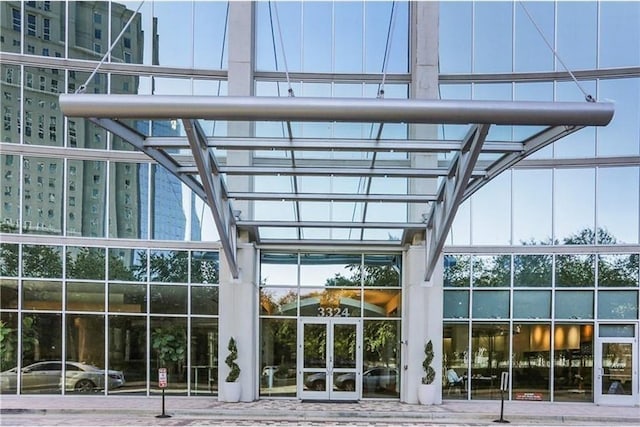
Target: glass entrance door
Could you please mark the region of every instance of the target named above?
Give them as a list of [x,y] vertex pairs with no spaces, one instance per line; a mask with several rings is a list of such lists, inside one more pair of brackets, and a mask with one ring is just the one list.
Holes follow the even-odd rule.
[[318,318],[306,319],[302,318],[300,322],[298,341],[298,396],[302,399],[325,400],[358,400],[361,395],[361,377],[362,367],[361,344],[362,340],[361,323],[359,319],[332,318]]
[[634,325],[600,325],[596,353],[596,374],[595,395],[596,403],[601,404],[626,405],[634,405],[638,403],[638,369],[637,364],[638,356]]

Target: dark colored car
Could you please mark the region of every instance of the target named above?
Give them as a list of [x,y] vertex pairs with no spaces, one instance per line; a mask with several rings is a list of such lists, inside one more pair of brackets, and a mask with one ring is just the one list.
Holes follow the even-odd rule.
[[[63,362],[57,361],[42,361],[23,367],[21,371],[21,383],[23,392],[59,392],[61,388]],[[65,365],[65,391],[87,392],[104,389],[105,370],[88,364],[68,361]],[[17,367],[0,373],[0,388],[2,392],[8,392],[15,391],[17,387]],[[109,390],[123,386],[125,381],[123,372],[110,369],[107,373]]]

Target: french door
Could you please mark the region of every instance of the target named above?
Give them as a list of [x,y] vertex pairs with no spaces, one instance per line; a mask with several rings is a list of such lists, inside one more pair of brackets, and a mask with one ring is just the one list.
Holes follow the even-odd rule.
[[301,318],[298,330],[298,398],[309,400],[359,400],[361,395],[362,349],[362,327],[361,320],[341,317],[323,317],[321,318]]
[[600,325],[595,354],[595,402],[599,404],[624,405],[638,405],[638,352],[637,339],[634,325]]

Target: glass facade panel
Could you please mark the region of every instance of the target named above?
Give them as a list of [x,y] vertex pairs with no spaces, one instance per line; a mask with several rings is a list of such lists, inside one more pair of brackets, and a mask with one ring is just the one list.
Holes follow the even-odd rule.
[[298,295],[297,288],[284,288],[266,287],[261,289],[260,295],[261,315],[276,315],[295,316],[297,312],[298,301],[297,297]]
[[219,312],[219,288],[211,286],[206,287],[194,286],[191,289],[191,313],[201,315],[217,315]]
[[638,287],[638,271],[640,256],[637,254],[600,254],[598,257],[598,287]]
[[216,284],[219,282],[219,252],[209,252],[195,251],[191,253],[190,283]]
[[[74,315],[66,318],[66,365],[65,384],[67,393],[83,393],[99,391],[105,389],[104,355],[105,351],[105,315]],[[117,388],[124,382],[121,374],[110,373],[107,377],[107,388]]]
[[22,308],[28,310],[62,310],[62,281],[44,281],[26,280],[22,282]]
[[68,236],[104,237],[107,218],[106,198],[107,194],[107,171],[106,162],[96,161],[81,161],[69,160],[67,168],[67,191],[65,195],[66,204],[66,232]]
[[509,291],[477,291],[473,293],[472,300],[472,314],[473,318],[498,319],[502,319],[509,318]]
[[109,219],[108,236],[114,238],[147,238],[149,234],[149,199],[149,168],[147,164],[115,162],[110,162],[109,188],[110,212]]
[[638,318],[638,291],[633,291],[607,290],[598,292],[598,319],[625,319],[632,320]]
[[555,255],[555,285],[559,287],[587,287],[595,285],[595,255]]
[[193,317],[191,320],[191,350],[190,354],[191,370],[191,385],[190,390],[192,394],[201,395],[205,395],[216,394],[218,389],[218,365],[219,361],[218,352],[218,323],[217,319],[207,318],[199,318]]
[[[302,288],[300,292],[300,316],[323,317],[360,317],[362,308],[361,297],[362,291],[355,289],[339,289],[319,288],[315,289],[311,288]],[[377,306],[374,312],[377,316],[381,315]],[[368,307],[367,311],[371,311]]]
[[109,312],[147,313],[147,289],[146,285],[130,284],[109,284],[108,290],[109,294]]
[[66,277],[72,279],[80,279],[105,280],[105,248],[82,247],[66,246],[66,270],[65,268]]
[[364,289],[364,308],[363,315],[366,317],[400,317],[402,311],[401,310],[402,295],[400,290],[376,289]]
[[511,283],[511,255],[499,255],[497,256],[474,256],[472,259],[472,285],[475,287],[508,287]]
[[[104,311],[105,307],[105,287],[103,283],[73,282],[66,282],[66,306],[67,310],[78,311]],[[80,361],[85,359],[76,359]],[[104,329],[101,324],[102,331]]]
[[445,287],[470,287],[471,267],[471,257],[462,255],[444,255],[444,277],[443,282]]
[[514,275],[513,284],[517,287],[550,287],[552,284],[553,260],[553,255],[514,255]]
[[[557,25],[557,53],[564,63],[571,70],[596,68],[597,39],[597,14],[598,4],[594,2],[557,2]],[[564,70],[562,64],[556,59],[556,70]],[[580,25],[572,25],[576,22],[580,22]]]
[[519,319],[545,319],[551,317],[551,291],[524,291],[520,290],[513,293],[513,317]]
[[158,387],[158,368],[167,368],[167,375],[170,379],[165,390],[173,394],[187,394],[187,377],[185,369],[187,365],[187,322],[186,318],[160,318],[154,317],[150,319],[151,349],[149,360],[149,376],[150,390],[151,394],[155,394],[163,392]]
[[[640,19],[640,5],[636,2],[601,2],[599,6],[599,15],[600,23],[598,59],[600,68],[630,66],[640,64],[640,27],[638,23]],[[619,48],[624,45],[624,49]]]
[[[474,73],[495,73],[512,71],[513,9],[515,3],[503,2],[488,3],[480,2],[474,4],[474,46],[473,56],[474,60],[473,69]],[[459,23],[456,27],[460,27]]]
[[22,232],[26,234],[53,235],[61,235],[63,228],[63,196],[64,192],[63,169],[63,159],[32,157],[23,157],[22,194]]
[[594,227],[595,223],[595,174],[593,169],[561,169],[554,172],[554,202],[556,207],[554,214],[554,240],[562,244],[575,244],[582,245],[595,243]]
[[18,290],[18,284],[17,280],[5,279],[0,279],[0,309],[11,309],[15,310],[18,309],[18,299],[19,295]]
[[109,258],[109,281],[147,281],[147,257],[145,249],[126,248],[108,248]]
[[[109,393],[128,394],[147,394],[147,366],[148,362],[147,341],[147,322],[145,317],[117,315],[108,317],[108,344],[109,354],[108,363],[109,369],[123,372],[125,380],[124,385],[117,389],[109,390]],[[154,375],[152,381],[158,379]]]
[[514,56],[514,72],[550,71],[554,70],[554,58],[553,53],[546,44],[544,40],[553,41],[555,34],[555,8],[553,2],[531,2],[520,4],[514,4],[515,11]]
[[513,170],[513,245],[519,244],[526,245],[535,244],[539,245],[552,243],[552,198],[553,176],[550,170]]
[[443,399],[467,399],[468,395],[469,375],[468,377],[469,361],[469,324],[458,324],[445,322],[443,326],[443,385],[442,393]]
[[593,291],[557,291],[555,294],[555,317],[558,319],[592,319],[594,316],[594,296]]
[[149,280],[153,282],[187,282],[188,278],[188,251],[174,251],[168,250],[164,251],[156,250],[151,250],[149,257],[149,264],[150,276]]
[[593,401],[593,341],[594,333],[592,324],[556,324],[554,331],[554,400],[561,402],[589,402]]
[[546,401],[550,400],[550,366],[551,328],[549,324],[515,324],[513,334],[513,365],[511,385],[513,400],[541,400]]
[[511,243],[511,219],[510,214],[511,196],[511,184],[510,173],[506,172],[501,174],[476,193],[472,198],[471,224],[472,222],[471,235],[472,243],[478,245],[506,245]]
[[[637,95],[640,91],[640,78],[600,80],[598,88],[599,98],[604,99],[615,99],[618,113],[606,127],[597,130],[598,141],[597,146],[597,156],[638,156],[640,148],[640,129],[634,125],[640,115],[640,101]],[[621,17],[621,22],[625,19]]]
[[[53,313],[23,313],[22,318],[22,347],[21,394],[43,393],[54,394],[61,394],[62,364],[62,315]],[[15,381],[10,379],[10,383]]]
[[0,276],[7,277],[18,277],[19,257],[19,245],[15,244],[4,243],[0,243]]
[[400,369],[401,333],[399,321],[388,321],[368,320],[363,323],[363,339],[364,343],[363,358],[362,391],[363,398],[399,398],[400,392]]
[[505,323],[493,323],[489,324],[477,323],[472,325],[471,369],[470,390],[472,400],[493,400],[502,398],[499,389],[501,376],[501,372],[507,370],[509,365],[509,325]]
[[187,298],[188,289],[186,286],[180,285],[151,285],[150,290],[150,313],[186,314],[187,312],[188,296]]
[[261,396],[284,396],[292,397],[296,396],[297,372],[297,319],[276,319],[262,318],[260,322],[261,352],[260,391]]
[[638,229],[640,182],[640,170],[636,167],[626,167],[624,168],[599,168],[597,172],[597,228],[598,232],[597,239],[599,244],[638,244]]
[[456,291],[448,290],[444,292],[444,305],[443,316],[445,319],[450,318],[469,318],[469,291]]

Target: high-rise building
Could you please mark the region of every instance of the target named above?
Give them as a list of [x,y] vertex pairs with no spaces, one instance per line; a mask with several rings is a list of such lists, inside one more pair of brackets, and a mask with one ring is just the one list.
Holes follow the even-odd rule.
[[397,2],[292,2],[148,1],[0,1],[1,192],[0,215],[0,392],[73,394],[91,391],[109,394],[158,394],[158,368],[168,369],[170,394],[231,396],[223,384],[235,367],[225,364],[235,342],[242,400],[289,398],[333,400],[390,399],[417,404],[423,377],[435,383],[435,399],[500,400],[500,381],[507,378],[507,399],[640,405],[638,336],[640,332],[640,2]]

